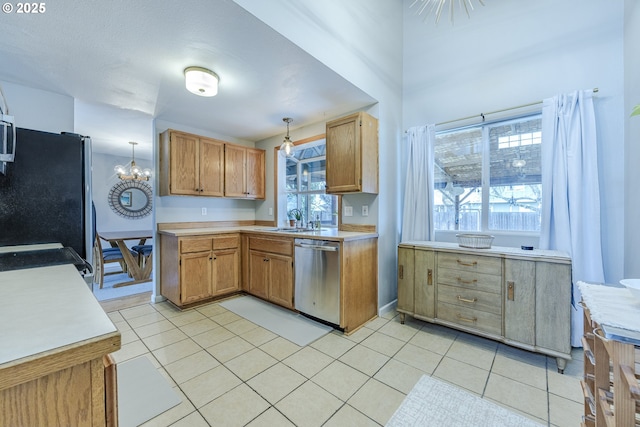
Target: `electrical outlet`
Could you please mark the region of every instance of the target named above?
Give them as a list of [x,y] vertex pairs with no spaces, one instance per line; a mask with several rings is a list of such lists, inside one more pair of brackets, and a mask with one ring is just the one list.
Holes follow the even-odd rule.
[[363,205],[362,208],[362,216],[364,217],[368,216],[369,210],[369,206],[367,205]]
[[345,206],[344,209],[344,216],[350,217],[353,216],[353,207],[351,206]]
[[273,208],[270,207],[268,210],[268,215],[271,216],[273,215]]
[[201,213],[203,216],[207,215],[207,209],[206,207],[202,207],[201,209]]

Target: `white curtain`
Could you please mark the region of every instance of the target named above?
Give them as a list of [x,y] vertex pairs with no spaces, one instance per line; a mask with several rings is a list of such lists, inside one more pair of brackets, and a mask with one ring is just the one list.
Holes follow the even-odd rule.
[[406,175],[402,229],[402,241],[419,240],[433,240],[434,235],[433,214],[433,196],[435,124],[426,126],[414,127],[408,130],[408,142]]
[[[572,259],[572,280],[574,284],[580,281],[595,283],[604,282],[601,240],[599,183],[598,178],[596,130],[592,90],[560,95],[544,100],[542,114],[542,183],[543,191],[540,248],[559,250],[569,253]],[[572,287],[571,328],[571,346],[582,347],[580,339],[583,332],[583,316],[581,307],[577,304],[580,300],[581,296],[577,286]]]

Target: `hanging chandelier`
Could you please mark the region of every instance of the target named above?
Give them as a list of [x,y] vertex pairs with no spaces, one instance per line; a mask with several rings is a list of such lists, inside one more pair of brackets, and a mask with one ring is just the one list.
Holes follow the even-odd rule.
[[134,154],[135,146],[139,143],[131,141],[128,143],[132,145],[132,159],[130,163],[126,166],[120,165],[116,165],[114,169],[118,176],[122,180],[149,181],[152,171],[148,168],[142,169],[136,165],[135,160],[135,152]]
[[283,118],[282,120],[287,123],[287,133],[285,137],[283,142],[280,147],[280,153],[284,156],[288,158],[293,157],[295,150],[295,146],[291,140],[289,134],[289,124],[294,120],[291,118]]
[[[434,13],[436,17],[436,25],[439,21],[442,13],[448,2],[449,4],[449,14],[452,25],[454,21],[454,4],[456,0],[415,0],[410,6],[412,9],[416,4],[418,7],[416,13],[418,15],[425,13],[425,20],[430,14]],[[471,0],[457,0],[457,3],[462,7],[463,6],[468,17],[470,17],[469,9],[474,10],[473,5]],[[484,5],[483,0],[477,0],[483,7]]]

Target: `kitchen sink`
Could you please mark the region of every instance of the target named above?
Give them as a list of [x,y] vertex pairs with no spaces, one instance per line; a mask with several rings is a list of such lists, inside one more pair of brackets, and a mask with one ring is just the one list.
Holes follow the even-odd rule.
[[282,232],[291,233],[305,233],[321,231],[325,231],[327,229],[310,229],[290,228],[276,228],[272,229],[265,230],[268,231]]

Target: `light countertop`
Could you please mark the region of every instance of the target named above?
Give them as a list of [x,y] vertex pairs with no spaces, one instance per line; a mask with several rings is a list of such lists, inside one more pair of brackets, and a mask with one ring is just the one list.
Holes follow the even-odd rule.
[[322,228],[317,231],[306,230],[304,231],[289,231],[285,230],[281,231],[277,231],[276,227],[258,226],[240,226],[236,227],[224,227],[172,229],[162,230],[158,232],[162,234],[181,237],[200,235],[218,234],[234,232],[244,232],[260,234],[267,234],[277,236],[323,240],[344,241],[364,239],[378,237],[378,233],[370,232],[340,231],[333,228]]

